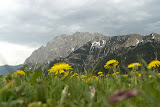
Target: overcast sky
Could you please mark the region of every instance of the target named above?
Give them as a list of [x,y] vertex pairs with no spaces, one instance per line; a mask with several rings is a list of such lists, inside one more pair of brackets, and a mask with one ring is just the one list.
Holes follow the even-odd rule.
[[159,15],[160,7],[160,0],[0,0],[0,65],[5,64],[9,64],[14,65],[18,64],[23,63],[26,58],[32,53],[32,51],[45,44],[56,36],[62,34],[72,34],[77,31],[88,32],[94,33],[95,32],[101,33],[107,36],[118,35],[122,35],[127,34],[136,33],[144,35],[149,34],[153,32],[160,33],[160,13]]

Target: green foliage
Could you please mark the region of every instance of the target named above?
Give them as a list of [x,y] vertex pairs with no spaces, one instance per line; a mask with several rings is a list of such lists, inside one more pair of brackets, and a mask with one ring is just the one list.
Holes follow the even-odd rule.
[[36,79],[37,79],[42,75],[42,71],[40,70],[36,70],[32,76],[30,82],[31,83],[35,83]]

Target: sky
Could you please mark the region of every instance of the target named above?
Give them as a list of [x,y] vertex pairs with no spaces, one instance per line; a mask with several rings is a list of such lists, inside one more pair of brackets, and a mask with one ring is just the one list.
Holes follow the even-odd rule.
[[92,33],[97,32],[103,34],[107,36],[122,35],[135,33],[137,34],[146,35],[150,34],[154,32],[156,33],[160,33],[160,13],[159,15],[160,7],[160,0],[0,0],[0,65],[8,64],[13,65],[22,64],[26,58],[30,56],[33,51],[43,45],[45,45],[56,36],[62,34],[72,34],[78,31],[81,32],[88,32]]

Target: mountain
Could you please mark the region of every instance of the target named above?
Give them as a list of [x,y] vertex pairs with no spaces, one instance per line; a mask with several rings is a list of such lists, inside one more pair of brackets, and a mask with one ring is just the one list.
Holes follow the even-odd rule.
[[24,64],[35,63],[41,63],[39,64],[45,63],[51,61],[52,61],[57,58],[62,58],[66,57],[71,53],[79,48],[85,44],[90,41],[93,41],[97,39],[98,40],[100,40],[104,38],[104,40],[106,40],[110,38],[111,37],[107,37],[101,34],[97,33],[92,34],[87,32],[76,32],[75,34],[71,35],[63,35],[57,36],[45,46],[41,46],[39,49],[35,50],[29,58],[27,58]]
[[62,61],[66,62],[72,65],[81,66],[81,65],[90,66],[94,66],[99,62],[100,65],[97,67],[104,66],[105,62],[110,59],[116,59],[122,64],[128,64],[137,61],[137,58],[142,58],[148,62],[149,61],[158,58],[160,58],[159,45],[160,47],[160,35],[155,33],[153,33],[149,35],[144,36],[137,34],[132,34],[120,36],[105,36],[101,34],[97,33],[79,32],[74,33],[76,34],[70,35],[61,35],[56,37],[45,46],[40,47],[39,49],[34,51],[30,57],[26,59],[25,64],[30,66],[30,69],[44,68],[53,66],[54,63]]
[[19,68],[23,65],[10,66],[11,65],[3,65],[5,66],[0,66],[0,75],[3,75],[4,76],[8,74],[8,73],[12,73],[11,74],[19,69],[21,69]]

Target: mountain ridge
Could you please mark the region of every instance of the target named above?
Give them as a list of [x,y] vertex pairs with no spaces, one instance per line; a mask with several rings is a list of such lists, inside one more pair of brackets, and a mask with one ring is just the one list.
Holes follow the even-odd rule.
[[[41,47],[37,50],[33,52],[31,56],[27,59],[26,58],[25,64],[32,65],[37,65],[37,67],[39,63],[39,67],[45,65],[52,65],[54,61],[55,62],[63,61],[69,63],[73,65],[80,65],[84,64],[93,66],[96,63],[101,59],[106,58],[106,60],[109,55],[112,55],[116,53],[120,54],[121,53],[125,53],[121,50],[129,51],[131,49],[135,49],[132,47],[135,47],[144,43],[144,44],[148,42],[153,43],[151,42],[157,41],[157,44],[160,40],[160,35],[155,33],[153,33],[149,35],[144,36],[137,34],[133,34],[118,36],[105,36],[101,34],[97,33],[81,32],[76,32],[75,34],[67,36],[68,35],[63,35],[55,37],[53,40],[47,43],[46,47]],[[53,51],[48,51],[51,50]]]

